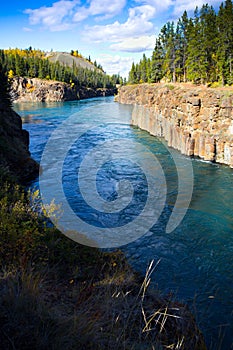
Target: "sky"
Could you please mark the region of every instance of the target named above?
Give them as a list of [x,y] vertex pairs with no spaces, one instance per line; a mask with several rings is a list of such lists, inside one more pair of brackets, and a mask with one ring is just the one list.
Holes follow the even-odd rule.
[[[168,21],[176,21],[186,9],[191,17],[196,6],[200,7],[208,1],[204,0],[134,0],[129,1],[123,0],[60,0],[56,1],[50,0],[10,0],[1,2],[0,21],[0,49],[17,48],[23,49],[31,47],[45,51],[66,51],[77,50],[85,57],[90,57],[92,61],[102,65],[107,74],[118,74],[127,78],[133,62],[138,63],[144,53],[150,57],[155,44],[156,37],[159,33],[162,26]],[[209,0],[208,4],[218,10],[221,0]]]

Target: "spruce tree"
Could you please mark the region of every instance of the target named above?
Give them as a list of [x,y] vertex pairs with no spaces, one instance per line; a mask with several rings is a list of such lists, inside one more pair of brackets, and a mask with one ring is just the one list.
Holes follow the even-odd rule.
[[155,47],[152,54],[151,63],[151,82],[154,83],[159,83],[162,78],[164,74],[162,67],[164,58],[163,49],[160,38],[156,39]]
[[7,76],[6,71],[3,67],[1,63],[0,66],[0,109],[10,108],[12,106],[12,102],[10,94],[10,85],[8,81],[8,77]]

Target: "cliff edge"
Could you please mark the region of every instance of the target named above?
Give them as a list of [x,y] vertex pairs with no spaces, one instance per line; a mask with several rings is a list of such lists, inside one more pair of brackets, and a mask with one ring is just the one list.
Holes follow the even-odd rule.
[[30,157],[29,146],[29,135],[27,131],[22,129],[22,122],[20,116],[10,108],[5,106],[0,97],[0,167],[7,172],[9,172],[18,178],[19,182],[25,182],[30,180],[37,176],[39,171],[39,164]]
[[178,150],[185,155],[193,156],[197,156],[207,161],[217,162],[228,165],[233,168],[233,88],[210,88],[203,86],[197,86],[190,84],[143,84],[139,85],[133,85],[123,86],[119,89],[118,96],[114,99],[120,103],[134,104],[131,123],[149,132],[154,136],[163,137],[168,143],[168,145]]
[[100,88],[95,89],[86,87],[73,87],[69,84],[62,82],[35,78],[13,77],[11,85],[11,92],[12,98],[14,102],[53,102],[70,101],[83,99],[96,97],[109,96],[116,94],[116,89]]

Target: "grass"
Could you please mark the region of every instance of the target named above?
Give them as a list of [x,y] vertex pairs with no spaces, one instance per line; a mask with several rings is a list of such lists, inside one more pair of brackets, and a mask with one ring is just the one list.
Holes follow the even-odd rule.
[[151,289],[150,284],[151,274],[156,265],[152,262],[146,272],[144,279],[133,271],[120,251],[109,253],[80,245],[70,240],[52,227],[47,227],[38,212],[33,211],[25,191],[3,171],[0,175],[0,233],[1,237],[0,256],[0,340],[2,349],[42,349],[98,349],[124,349],[129,350],[158,349],[205,349],[203,338],[196,325],[193,317],[185,305],[180,304],[168,297],[162,297],[160,293]]
[[175,89],[175,86],[171,84],[166,84],[165,87],[167,87],[170,91],[171,89],[171,91]]

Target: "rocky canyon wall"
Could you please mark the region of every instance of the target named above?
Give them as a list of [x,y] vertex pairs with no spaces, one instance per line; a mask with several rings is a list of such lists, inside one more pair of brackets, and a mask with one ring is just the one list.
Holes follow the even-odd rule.
[[85,87],[77,88],[73,87],[69,84],[61,82],[55,81],[45,80],[36,78],[32,78],[14,77],[12,83],[12,97],[15,102],[51,102],[70,101],[103,96],[110,96],[115,94],[117,90],[113,89],[102,88],[94,89]]
[[27,131],[22,128],[22,121],[19,115],[10,108],[4,106],[4,104],[1,100],[1,95],[0,98],[0,169],[12,174],[21,182],[26,182],[38,176],[39,172],[39,166],[36,161],[31,158],[29,150],[29,135]]
[[204,86],[200,87],[194,86],[190,84],[141,84],[121,87],[115,100],[121,103],[130,104],[134,104],[132,116],[132,125],[137,126],[155,136],[162,137],[168,142],[168,146],[175,148],[185,155],[193,156],[197,156],[205,160],[219,163],[226,164],[233,168],[233,88],[208,88]]

